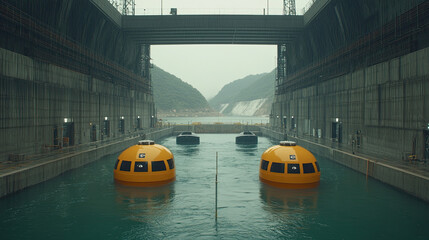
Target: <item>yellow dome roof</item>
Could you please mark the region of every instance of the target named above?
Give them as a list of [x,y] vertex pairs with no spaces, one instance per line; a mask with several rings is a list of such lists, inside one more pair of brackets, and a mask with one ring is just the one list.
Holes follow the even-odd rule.
[[148,140],[139,141],[139,144],[130,147],[121,153],[118,158],[114,168],[114,178],[119,182],[134,185],[149,186],[160,185],[169,182],[174,181],[175,175],[174,157],[170,150],[163,146],[156,144],[152,141]]
[[320,172],[318,164],[313,154],[304,148],[295,144],[297,143],[284,141],[278,145],[271,147],[264,152],[261,157],[260,174],[259,174],[261,181],[281,187],[310,187],[306,184],[314,185],[320,181]]

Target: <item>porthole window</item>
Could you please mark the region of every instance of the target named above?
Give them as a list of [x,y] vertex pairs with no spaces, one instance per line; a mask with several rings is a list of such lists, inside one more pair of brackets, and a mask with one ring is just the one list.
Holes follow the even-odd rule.
[[318,172],[320,172],[320,168],[318,162],[316,160],[315,164]]
[[174,169],[174,160],[172,159],[168,159],[167,162],[169,166],[170,171],[172,169]]
[[300,172],[300,168],[299,164],[288,164],[288,172],[286,173],[293,174],[299,174]]
[[279,163],[273,162],[271,166],[271,167],[270,171],[273,172],[280,173],[284,173],[285,164],[283,163]]
[[262,160],[261,165],[261,169],[263,170],[267,170],[269,162],[265,160]]
[[314,165],[311,163],[304,163],[303,166],[303,172],[306,173],[315,173]]
[[134,172],[148,172],[148,162],[146,161],[136,161],[135,164],[134,168]]
[[166,166],[164,162],[165,161],[153,161],[152,164],[152,172],[161,171],[166,171]]
[[121,171],[130,171],[131,165],[131,161],[122,161],[120,168]]
[[118,158],[115,164],[114,169],[116,170],[118,166],[120,160]]

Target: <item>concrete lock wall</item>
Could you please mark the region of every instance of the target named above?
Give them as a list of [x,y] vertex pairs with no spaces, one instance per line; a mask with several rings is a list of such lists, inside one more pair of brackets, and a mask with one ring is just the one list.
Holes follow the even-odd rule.
[[428,140],[429,130],[429,70],[428,66],[429,50],[427,31],[429,23],[426,13],[429,8],[429,2],[424,0],[412,1],[364,0],[360,1],[346,0],[331,0],[306,26],[301,36],[292,44],[287,46],[287,78],[278,80],[270,121],[274,131],[267,130],[263,133],[281,140],[294,140],[320,156],[324,156],[381,181],[389,184],[427,201],[429,200],[429,180],[421,170],[419,162],[412,162],[413,167],[406,167],[405,161],[415,153],[417,160],[424,161],[429,160]]
[[[0,170],[0,196],[13,192],[51,178],[71,169],[78,167],[119,150],[145,137],[155,139],[172,134],[172,129],[165,131],[153,131],[155,110],[148,72],[143,78],[141,46],[125,36],[116,22],[103,15],[98,8],[88,1],[53,1],[47,9],[45,0],[23,1],[6,0],[2,3],[0,19],[4,23],[0,29],[0,87],[1,91],[0,132],[0,164],[7,167]],[[19,161],[14,163],[6,160]]]
[[287,47],[287,77],[278,81],[270,122],[273,127],[280,128],[290,136],[308,136],[330,140],[334,143],[357,148],[361,153],[383,156],[388,160],[398,161],[415,154],[420,160],[429,158],[428,143],[429,106],[428,102],[429,92],[428,84],[429,70],[427,66],[429,50],[427,33],[428,19],[426,13],[429,8],[429,1],[396,1],[379,0],[375,1],[331,0],[305,28],[302,34],[294,43]]
[[[58,147],[53,145],[67,146],[72,144],[70,139],[63,139],[66,121],[74,123],[73,145],[77,145],[114,138],[140,130],[137,126],[139,120],[141,129],[149,129],[154,108],[153,97],[140,91],[116,85],[113,83],[59,67],[48,63],[39,61],[4,49],[0,49],[0,77],[1,95],[0,132],[1,136],[8,136],[1,139],[0,161],[8,160],[10,155],[18,153],[28,159],[33,155],[46,152]],[[105,117],[110,123],[110,130],[105,129]],[[124,131],[120,125],[122,119],[124,123]],[[95,131],[95,137],[91,138]]]
[[[286,127],[290,136],[312,136],[327,139],[351,146],[359,137],[359,147],[361,152],[371,154],[384,155],[387,159],[398,160],[411,154],[414,146],[417,157],[424,158],[425,154],[425,146],[424,131],[426,131],[429,120],[429,69],[426,65],[429,57],[429,47],[421,50],[344,75],[309,87],[296,90],[282,97],[274,106],[278,116],[286,116],[288,123]],[[341,124],[341,140],[332,132],[337,124]],[[296,128],[291,127],[292,115],[296,124]]]

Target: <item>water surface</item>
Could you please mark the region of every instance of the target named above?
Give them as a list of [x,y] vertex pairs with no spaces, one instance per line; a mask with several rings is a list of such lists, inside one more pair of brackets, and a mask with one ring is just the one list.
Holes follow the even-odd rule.
[[[91,164],[7,197],[0,199],[0,217],[1,239],[224,239],[428,239],[429,204],[372,179],[366,181],[365,176],[318,156],[322,174],[320,187],[314,189],[298,190],[281,190],[260,183],[258,176],[260,157],[264,150],[277,143],[261,137],[257,145],[245,146],[235,145],[233,134],[201,134],[201,144],[193,146],[176,145],[174,136],[158,142],[169,148],[175,156],[177,180],[173,183],[159,188],[140,188],[117,185],[113,180],[113,166],[118,154],[107,156]],[[216,151],[219,157],[218,192],[218,218],[215,222],[215,169]]]

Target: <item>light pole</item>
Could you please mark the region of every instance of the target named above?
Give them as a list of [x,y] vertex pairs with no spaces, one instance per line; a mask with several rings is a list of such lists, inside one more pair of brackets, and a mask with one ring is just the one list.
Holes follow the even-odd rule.
[[163,15],[163,0],[161,0],[161,15]]

